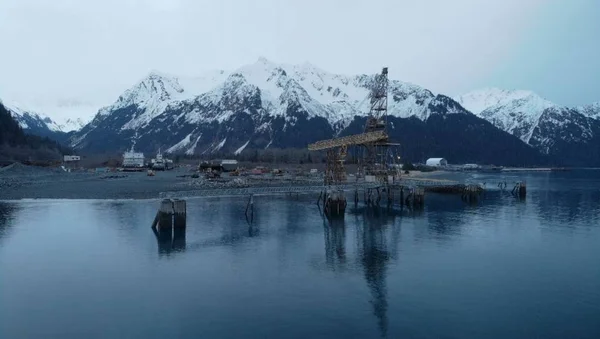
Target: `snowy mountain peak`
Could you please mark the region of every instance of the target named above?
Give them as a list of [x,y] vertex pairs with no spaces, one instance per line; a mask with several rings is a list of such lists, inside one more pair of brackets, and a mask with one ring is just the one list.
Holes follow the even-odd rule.
[[589,105],[581,106],[576,108],[580,113],[588,117],[598,120],[600,120],[600,102],[596,102]]
[[468,110],[477,115],[481,114],[486,109],[496,106],[505,105],[515,100],[521,100],[527,98],[540,103],[543,101],[547,101],[547,104],[553,104],[548,101],[542,98],[533,92],[524,90],[505,90],[497,88],[483,88],[485,89],[476,90],[460,96],[456,97],[455,100]]
[[6,104],[4,105],[23,129],[28,130],[37,134],[44,134],[54,132],[63,132],[64,130],[63,126],[59,125],[50,118],[42,113],[31,111],[21,108],[23,106],[16,103],[12,104]]
[[137,84],[130,93],[135,95],[137,99],[147,99],[147,97],[155,96],[158,95],[159,100],[169,100],[173,98],[178,94],[183,92],[184,90],[176,77],[160,73],[156,71],[152,71],[148,76]]

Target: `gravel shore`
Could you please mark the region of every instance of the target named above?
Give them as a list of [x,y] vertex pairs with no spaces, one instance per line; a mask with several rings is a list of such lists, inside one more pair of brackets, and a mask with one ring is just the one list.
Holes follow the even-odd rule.
[[[67,172],[61,168],[47,168],[21,165],[17,163],[0,169],[0,200],[37,199],[152,199],[159,198],[161,192],[184,191],[235,187],[264,186],[317,185],[322,184],[322,178],[286,175],[279,177],[274,177],[269,174],[261,176],[241,177],[228,177],[226,174],[222,180],[209,180],[202,178],[193,178],[194,171],[192,167],[180,167],[173,170],[156,172],[156,176],[147,176],[147,172],[113,172],[97,173],[86,171],[79,171]],[[433,176],[432,173],[422,173],[414,171],[404,177],[415,179]]]
[[31,199],[143,199],[158,198],[160,192],[166,191],[198,189],[190,183],[203,179],[193,179],[188,169],[182,168],[173,171],[159,172],[154,176],[149,176],[144,172],[115,172],[101,173],[79,172],[66,172],[60,168],[44,168],[25,166],[20,164],[0,169],[0,200]]
[[[76,172],[66,172],[60,168],[43,168],[16,164],[0,169],[0,200],[37,199],[150,199],[159,198],[160,192],[198,190],[203,189],[216,189],[230,187],[247,187],[253,185],[262,186],[277,185],[291,185],[294,179],[281,177],[273,178],[269,175],[259,178],[232,177],[221,180],[207,180],[202,177],[198,178],[192,178],[193,171],[191,167],[181,167],[173,170],[155,172],[156,176],[147,176],[146,172],[110,172],[104,173]],[[310,178],[302,178],[308,185]]]

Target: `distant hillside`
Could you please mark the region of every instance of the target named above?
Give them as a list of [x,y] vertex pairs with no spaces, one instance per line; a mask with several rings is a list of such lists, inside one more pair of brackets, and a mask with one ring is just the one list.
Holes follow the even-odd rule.
[[[400,143],[400,149],[403,161],[418,162],[424,162],[431,157],[444,157],[451,163],[457,164],[464,163],[475,163],[496,165],[519,166],[558,165],[556,161],[550,157],[541,154],[532,147],[523,143],[519,139],[496,128],[489,122],[470,114],[437,114],[431,116],[424,121],[414,117],[406,118],[388,117],[388,131],[391,141]],[[347,135],[360,133],[364,130],[365,118],[356,118],[344,132]]]
[[59,144],[47,138],[26,134],[4,105],[0,101],[0,161],[6,161],[10,160],[21,161],[45,161],[60,160],[64,150]]

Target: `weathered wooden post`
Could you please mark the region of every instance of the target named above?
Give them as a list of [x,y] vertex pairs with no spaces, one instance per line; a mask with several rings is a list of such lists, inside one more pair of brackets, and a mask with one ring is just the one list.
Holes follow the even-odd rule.
[[424,205],[424,199],[425,191],[423,187],[417,187],[415,190],[415,195],[414,200],[416,203],[417,207],[422,208]]
[[522,182],[519,191],[519,195],[521,199],[525,198],[527,193],[526,182]]
[[161,203],[159,211],[158,226],[158,231],[161,232],[169,230],[172,230],[173,226],[173,202],[169,199],[164,199]]
[[405,201],[404,200],[404,186],[401,186],[400,189],[400,203],[401,207],[404,206]]
[[186,201],[177,199],[173,201],[174,223],[174,228],[177,229],[185,229],[186,227],[186,220],[187,216],[186,205]]
[[186,204],[186,200],[179,200],[163,199],[161,203],[152,225],[152,229],[157,239],[160,254],[167,254],[174,250],[180,251],[185,249],[186,243],[185,235],[186,229],[186,221],[187,217]]
[[[254,205],[253,198],[253,194],[251,194],[247,205],[246,208],[245,215],[248,220],[248,214],[250,211],[250,222],[253,222],[253,216],[254,212],[253,205]],[[319,199],[320,201],[320,198]],[[318,205],[318,202],[317,203]]]
[[344,191],[340,190],[330,191],[326,193],[325,206],[325,212],[328,217],[342,217],[345,215],[345,211],[347,203]]

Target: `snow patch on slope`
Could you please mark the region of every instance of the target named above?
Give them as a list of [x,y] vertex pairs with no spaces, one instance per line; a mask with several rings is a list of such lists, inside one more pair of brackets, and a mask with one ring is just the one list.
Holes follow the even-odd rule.
[[235,155],[239,155],[248,145],[250,141],[249,139],[245,144],[238,148],[234,153]]
[[196,139],[192,145],[185,153],[187,155],[193,155],[197,146],[198,143],[202,136],[202,134],[200,134]]
[[168,149],[167,149],[166,153],[175,153],[181,150],[186,148],[191,142],[191,138],[193,133],[190,133],[179,142]]

